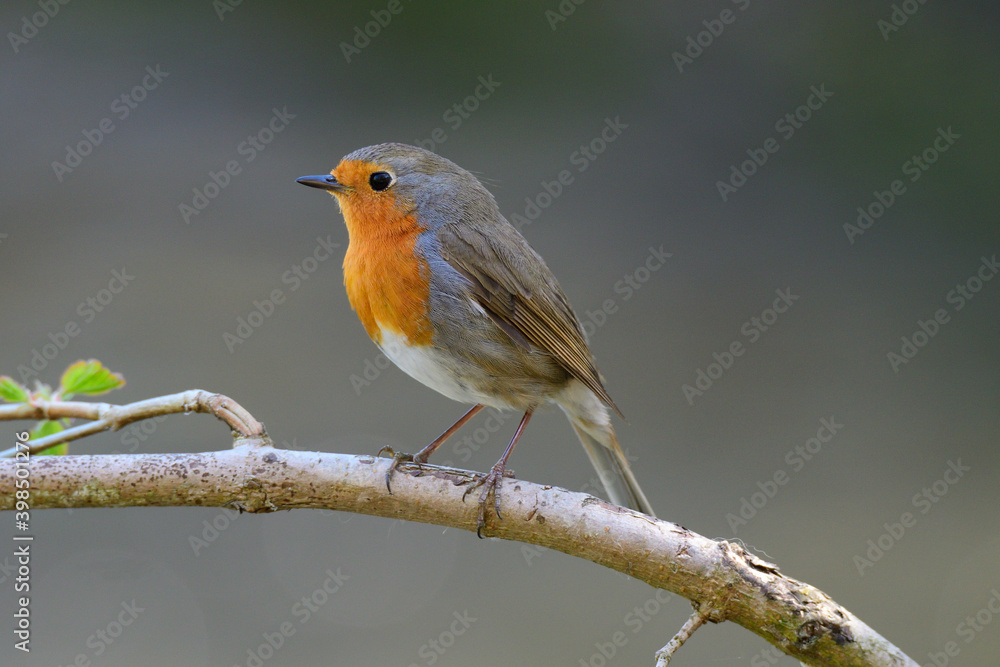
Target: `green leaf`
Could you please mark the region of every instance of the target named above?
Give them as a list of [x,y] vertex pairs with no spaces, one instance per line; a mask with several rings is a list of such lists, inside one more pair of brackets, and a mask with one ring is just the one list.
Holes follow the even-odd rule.
[[[63,431],[65,427],[57,421],[51,420],[46,420],[39,423],[30,433],[30,440],[36,440]],[[45,455],[65,455],[68,451],[68,443],[62,443],[37,454],[40,456]]]
[[24,403],[29,402],[30,398],[26,388],[8,376],[0,376],[0,399],[13,403]]
[[113,373],[102,365],[100,361],[92,359],[88,361],[77,361],[68,367],[61,378],[60,395],[65,399],[70,397],[74,394],[98,395],[123,386],[126,382],[121,374]]

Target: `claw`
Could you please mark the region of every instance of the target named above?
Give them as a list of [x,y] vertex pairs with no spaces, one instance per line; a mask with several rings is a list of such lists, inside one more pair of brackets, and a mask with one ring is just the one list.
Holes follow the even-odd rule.
[[494,487],[494,508],[498,519],[501,520],[503,519],[500,509],[500,481],[499,479]]
[[437,449],[458,429],[481,410],[485,406],[478,404],[469,409],[459,420],[437,438],[415,455],[403,453],[396,453],[390,445],[383,446],[376,456],[381,456],[383,452],[388,452],[393,459],[386,474],[386,483],[387,489],[391,495],[391,478],[394,472],[402,462],[411,462],[420,465],[428,462],[429,456]]
[[391,446],[385,445],[378,451],[377,456],[380,457],[385,451],[392,457],[392,461],[386,473],[385,479],[387,489],[390,495],[392,494],[391,485],[391,478],[401,462],[415,462],[414,455],[401,452],[397,454]]
[[501,483],[504,477],[513,476],[510,472],[505,470],[502,461],[494,465],[488,474],[476,479],[463,494],[463,501],[475,489],[482,486],[484,490],[480,493],[477,517],[477,536],[481,539],[483,538],[482,531],[486,526],[486,509],[489,503],[489,498],[491,491],[493,496],[495,513],[499,521],[503,519],[500,509]]

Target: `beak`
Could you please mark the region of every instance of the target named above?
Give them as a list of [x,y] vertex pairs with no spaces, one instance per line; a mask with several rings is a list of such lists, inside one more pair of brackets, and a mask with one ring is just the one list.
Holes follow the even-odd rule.
[[322,189],[336,193],[343,193],[349,190],[350,188],[338,182],[336,178],[332,175],[324,175],[304,176],[296,179],[296,182],[307,186]]

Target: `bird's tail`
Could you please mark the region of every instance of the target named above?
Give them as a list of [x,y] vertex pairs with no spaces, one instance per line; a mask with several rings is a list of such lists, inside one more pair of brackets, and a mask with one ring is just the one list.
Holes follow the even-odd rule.
[[611,425],[607,406],[589,389],[579,382],[573,382],[555,399],[570,421],[612,502],[634,509],[655,517],[652,507],[639,485],[632,471]]
[[656,516],[652,507],[638,483],[611,426],[606,433],[601,440],[586,429],[584,424],[570,419],[572,424],[590,460],[597,472],[612,502],[640,511],[650,516]]

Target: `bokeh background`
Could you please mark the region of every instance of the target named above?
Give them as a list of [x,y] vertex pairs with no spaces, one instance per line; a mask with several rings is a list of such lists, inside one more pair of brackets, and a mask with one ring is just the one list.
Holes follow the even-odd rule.
[[[376,142],[421,142],[484,178],[508,216],[534,214],[526,199],[545,205],[522,231],[551,266],[584,321],[611,393],[629,418],[618,430],[658,514],[708,536],[739,539],[790,574],[824,590],[925,665],[955,641],[954,665],[994,665],[1000,644],[1000,486],[997,481],[1000,279],[982,282],[999,251],[997,178],[1000,24],[994,3],[596,2],[303,2],[69,3],[46,19],[42,2],[2,3],[2,217],[0,227],[0,372],[18,376],[71,321],[80,329],[37,375],[50,383],[75,359],[97,357],[129,380],[109,401],[126,402],[193,388],[221,391],[241,401],[288,448],[371,454],[384,444],[415,452],[465,410],[383,363],[347,304],[339,268],[348,238],[334,201],[293,179],[327,171],[347,152]],[[33,652],[18,653],[7,630],[0,642],[1,664],[188,665],[646,665],[688,616],[690,604],[585,561],[437,527],[321,511],[235,516],[220,509],[166,508],[34,512]],[[510,465],[523,479],[587,489],[593,472],[560,412],[535,417]],[[205,451],[229,446],[228,432],[207,416],[179,416],[72,444],[74,453]],[[699,631],[677,658],[678,665],[794,665],[753,634],[727,623]],[[437,459],[483,471],[499,456],[517,421],[514,415],[494,434],[479,417]],[[225,337],[276,289],[286,298],[244,342],[227,346]],[[949,318],[908,362],[893,367],[889,358],[940,308]],[[905,189],[865,231],[848,234],[848,226],[898,179]],[[240,170],[194,216],[181,211],[232,160]],[[12,545],[0,557],[0,612],[10,627]],[[78,162],[66,155],[103,123],[114,125]],[[788,311],[768,320],[777,289],[798,297]],[[564,169],[574,178],[553,200],[541,196]],[[725,368],[710,366],[736,341],[746,351]],[[301,602],[325,586],[338,589],[307,614]],[[273,651],[265,643],[285,622],[296,631]],[[722,197],[734,165],[753,175]],[[840,425],[827,443],[812,442],[825,419]],[[672,255],[654,271],[643,270],[652,248]],[[907,511],[916,521],[900,537],[887,531]],[[691,394],[700,370],[717,376],[701,395]],[[772,139],[765,165],[741,165]],[[610,659],[601,654],[618,631],[627,638]],[[108,291],[116,270],[128,278],[124,290]],[[320,240],[340,246],[313,262]],[[14,424],[3,427],[2,447],[13,445]],[[15,533],[9,514],[0,533]]]

